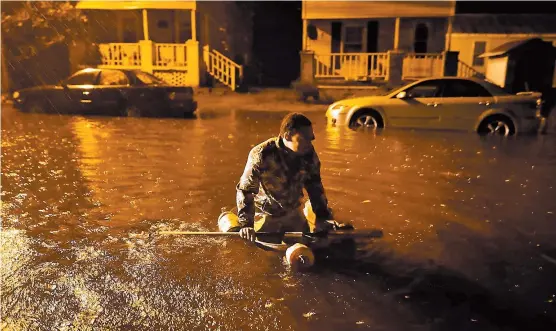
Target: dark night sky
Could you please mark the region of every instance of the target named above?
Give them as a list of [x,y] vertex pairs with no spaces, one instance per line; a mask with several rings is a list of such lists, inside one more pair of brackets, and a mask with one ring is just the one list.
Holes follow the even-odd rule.
[[456,6],[456,12],[459,13],[556,13],[556,2],[552,1],[457,1]]

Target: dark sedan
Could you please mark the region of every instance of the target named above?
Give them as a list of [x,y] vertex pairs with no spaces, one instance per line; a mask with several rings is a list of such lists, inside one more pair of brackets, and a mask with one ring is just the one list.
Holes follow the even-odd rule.
[[39,86],[20,90],[13,93],[14,105],[20,110],[26,112],[70,114],[123,116],[170,117],[182,117],[190,115],[196,110],[197,104],[193,97],[193,91],[192,87],[171,86],[155,76],[139,70],[126,70],[87,68],[77,72],[58,85],[51,85]]

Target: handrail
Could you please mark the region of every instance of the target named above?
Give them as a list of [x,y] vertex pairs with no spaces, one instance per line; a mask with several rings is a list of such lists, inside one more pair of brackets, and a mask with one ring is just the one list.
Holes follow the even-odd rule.
[[205,60],[209,74],[214,77],[219,81],[231,88],[232,91],[235,91],[237,86],[237,79],[243,79],[243,66],[236,63],[227,57],[223,54],[215,50],[210,50],[208,46],[204,47]]

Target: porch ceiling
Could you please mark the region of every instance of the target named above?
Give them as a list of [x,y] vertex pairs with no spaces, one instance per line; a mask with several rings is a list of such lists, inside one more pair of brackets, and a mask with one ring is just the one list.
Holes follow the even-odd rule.
[[79,1],[76,7],[77,9],[110,10],[126,10],[149,9],[196,9],[196,1],[92,1],[87,0],[83,1]]

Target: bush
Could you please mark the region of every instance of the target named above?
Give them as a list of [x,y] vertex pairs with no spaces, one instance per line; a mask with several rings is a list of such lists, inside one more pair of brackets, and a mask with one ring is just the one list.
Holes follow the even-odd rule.
[[292,87],[296,92],[300,101],[306,102],[309,97],[313,97],[313,100],[318,101],[320,96],[318,87],[316,85],[309,83],[301,82],[299,80],[292,82]]

